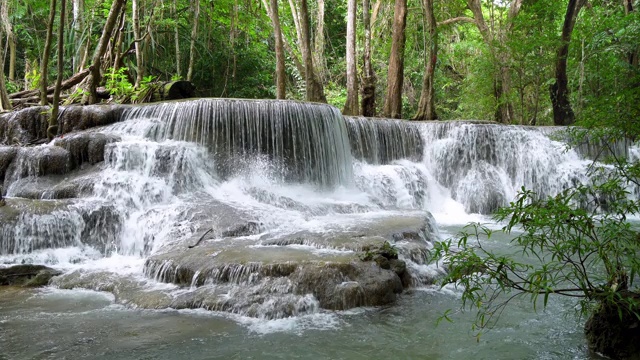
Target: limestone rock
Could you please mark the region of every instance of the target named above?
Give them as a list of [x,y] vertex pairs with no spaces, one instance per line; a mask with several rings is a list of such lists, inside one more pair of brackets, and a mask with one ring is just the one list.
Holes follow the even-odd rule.
[[34,265],[26,264],[24,265],[17,265],[5,268],[0,268],[0,286],[16,286],[35,287],[44,286],[48,284],[52,277],[62,274],[57,270],[41,265]]

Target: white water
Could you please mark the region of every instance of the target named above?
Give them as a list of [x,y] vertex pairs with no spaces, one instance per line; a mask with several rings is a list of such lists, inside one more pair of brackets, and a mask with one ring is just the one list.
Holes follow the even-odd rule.
[[[418,211],[430,211],[440,226],[487,220],[486,214],[509,202],[523,185],[543,196],[551,195],[584,180],[589,162],[537,129],[509,126],[460,123],[411,123],[377,120],[379,126],[372,126],[361,119],[343,119],[333,108],[295,103],[201,101],[188,104],[166,104],[135,109],[123,121],[100,130],[119,136],[121,140],[107,145],[100,175],[95,178],[91,196],[61,206],[60,210],[40,215],[22,215],[16,227],[0,227],[0,265],[27,262],[51,264],[65,269],[104,270],[143,279],[144,259],[164,246],[193,236],[202,230],[195,227],[190,209],[205,208],[214,200],[251,215],[260,223],[260,234],[269,233],[274,237],[302,231],[338,232],[355,224],[375,223],[384,217]],[[431,279],[440,271],[419,261],[406,260],[415,279]],[[98,221],[87,219],[87,211],[106,206],[112,209]],[[10,181],[37,175],[32,163],[26,171],[14,171]],[[302,244],[297,249],[311,252],[348,250],[319,248],[314,244]],[[303,299],[300,306],[312,314],[318,312],[314,299]],[[151,288],[167,287],[147,279]],[[630,156],[638,156],[638,149],[633,148]]]

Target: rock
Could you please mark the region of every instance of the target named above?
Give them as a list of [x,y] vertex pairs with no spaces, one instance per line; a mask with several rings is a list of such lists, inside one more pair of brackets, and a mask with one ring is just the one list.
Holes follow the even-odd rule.
[[295,292],[299,294],[312,293],[318,300],[322,308],[333,310],[341,310],[363,306],[377,306],[384,305],[394,302],[397,294],[402,292],[403,287],[400,278],[390,270],[383,269],[370,262],[361,262],[353,261],[346,263],[328,263],[323,266],[302,266],[290,277],[294,285]]
[[79,131],[89,129],[95,127],[109,125],[119,121],[124,111],[130,107],[126,105],[91,105],[87,106],[70,106],[62,108],[60,112],[59,125],[59,134],[65,134],[74,131]]
[[4,146],[0,146],[0,185],[4,180],[6,171],[17,153],[17,147]]
[[41,265],[34,265],[27,264],[23,265],[17,265],[5,268],[0,268],[0,286],[14,286],[37,287],[47,285],[52,278],[61,274],[61,272],[57,270]]
[[[635,314],[627,309],[627,305],[621,305],[621,307],[600,304],[585,324],[585,333],[589,348],[592,352],[601,354],[612,359],[640,359],[640,321]],[[632,293],[627,291],[623,296],[630,296],[634,297],[636,302],[640,300],[640,294]],[[640,309],[633,310],[637,313]]]
[[24,254],[37,250],[67,247],[72,246],[90,246],[104,254],[113,245],[122,225],[122,218],[113,206],[97,201],[76,203],[68,200],[33,200],[14,198],[7,198],[6,206],[0,207],[0,255]]
[[114,142],[120,141],[120,137],[113,135],[94,132],[79,132],[81,133],[69,134],[55,140],[54,144],[70,152],[71,168],[74,169],[79,168],[84,162],[92,165],[104,161],[104,152],[106,144]]
[[[39,143],[47,139],[48,120],[50,111],[49,106],[35,106],[7,114],[0,117],[0,144],[13,145],[22,145]],[[57,135],[65,134],[74,131],[86,130],[94,127],[108,125],[120,121],[122,114],[130,106],[122,105],[92,105],[90,106],[68,106],[60,108],[58,121],[59,125]]]
[[6,195],[8,196],[32,199],[66,199],[77,198],[90,195],[96,180],[94,174],[95,168],[88,168],[80,171],[76,171],[63,176],[28,177],[13,182],[7,190]]
[[6,170],[5,179],[5,187],[8,187],[12,182],[25,177],[33,177],[49,175],[60,175],[65,174],[70,171],[70,155],[68,151],[59,147],[53,146],[38,146],[36,147],[25,147],[19,148],[15,157]]
[[0,144],[14,145],[27,144],[33,143],[39,140],[47,138],[48,117],[49,109],[48,107],[35,106],[10,113],[0,118]]

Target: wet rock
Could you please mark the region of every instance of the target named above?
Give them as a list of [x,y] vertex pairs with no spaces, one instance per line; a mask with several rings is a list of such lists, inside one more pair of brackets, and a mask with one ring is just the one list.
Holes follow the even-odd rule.
[[84,162],[92,165],[104,161],[104,152],[106,144],[114,142],[120,141],[120,137],[114,135],[92,132],[80,132],[82,133],[70,134],[55,140],[54,144],[67,150],[70,154],[71,165],[72,169],[79,168]]
[[[50,109],[48,106],[35,106],[7,114],[0,117],[0,144],[15,145],[22,145],[39,143],[47,139],[47,132]],[[100,126],[108,125],[120,121],[122,113],[129,107],[125,105],[92,105],[90,106],[75,106],[61,107],[58,119],[58,131],[57,135],[65,134],[74,131],[78,131]]]
[[33,177],[49,175],[60,175],[65,174],[70,171],[70,155],[68,151],[59,147],[51,146],[39,146],[35,147],[25,147],[19,148],[13,160],[6,170],[5,179],[6,188],[12,182],[25,177]]
[[36,250],[68,247],[73,246],[83,247],[90,246],[104,254],[112,247],[122,225],[122,219],[114,207],[97,201],[77,203],[69,200],[33,200],[14,198],[6,198],[6,206],[0,207],[0,254],[6,255],[30,253]]
[[296,293],[300,294],[311,293],[317,298],[322,308],[334,310],[342,310],[362,306],[377,306],[384,305],[394,302],[397,294],[402,292],[402,283],[400,279],[394,272],[382,268],[371,262],[350,262],[348,263],[334,263],[321,266],[303,266],[291,276]]
[[47,134],[49,107],[36,106],[13,112],[10,113],[0,118],[0,144],[14,145],[27,144],[33,143],[39,140],[47,138]]
[[85,130],[90,128],[112,124],[119,121],[123,113],[130,106],[122,105],[90,105],[88,106],[71,106],[62,108],[60,112],[59,125],[59,133],[63,134],[75,131]]
[[5,268],[0,268],[0,286],[14,286],[37,287],[47,285],[53,277],[61,274],[61,272],[57,270],[41,265],[34,265],[27,264],[23,265],[17,265]]
[[[640,321],[635,314],[639,309],[629,310],[627,306],[621,304],[620,307],[609,305],[600,305],[589,318],[585,325],[585,333],[590,351],[601,354],[612,359],[640,359]],[[629,296],[635,298],[636,302],[640,300],[640,294],[625,291],[621,296]]]
[[6,189],[6,195],[8,196],[32,199],[67,199],[83,197],[91,194],[95,183],[95,177],[90,168],[79,172],[75,172],[62,176],[47,176],[34,178],[30,177],[24,178],[11,183],[10,187]]
[[4,180],[6,171],[13,160],[17,152],[17,147],[4,146],[0,146],[0,185]]

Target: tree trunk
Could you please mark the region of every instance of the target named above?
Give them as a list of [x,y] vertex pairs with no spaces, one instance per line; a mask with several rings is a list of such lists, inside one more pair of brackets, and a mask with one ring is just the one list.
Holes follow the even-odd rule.
[[375,116],[375,84],[375,73],[374,73],[371,61],[371,30],[370,7],[370,0],[363,0],[363,13],[364,35],[364,42],[363,63],[364,67],[363,72],[363,83],[362,90],[361,111],[362,115],[370,117]]
[[[638,51],[640,47],[636,47],[636,49],[629,52],[628,57],[628,63],[633,67],[637,67],[639,62],[638,61],[639,56],[638,55]],[[635,11],[633,5],[633,0],[623,0],[623,4],[625,9],[625,14],[628,15],[631,13]]]
[[199,0],[196,0],[193,5],[194,6],[193,11],[193,20],[191,36],[190,43],[190,55],[186,81],[191,81],[193,74],[193,70],[195,59],[195,40],[196,42],[198,24],[199,20],[200,2]]
[[425,59],[425,71],[423,77],[422,91],[419,102],[417,113],[414,117],[414,120],[436,120],[438,119],[435,107],[435,96],[434,79],[438,53],[437,24],[433,8],[433,0],[423,0],[423,8],[424,16],[426,20],[429,37],[428,51],[425,49],[426,54]]
[[98,100],[96,89],[101,80],[101,60],[106,50],[114,28],[116,24],[118,16],[125,3],[125,0],[114,0],[111,7],[101,36],[98,45],[93,53],[91,72],[88,82],[88,94],[85,102],[89,104],[95,104]]
[[495,65],[494,82],[494,96],[496,100],[496,108],[495,117],[496,121],[503,123],[511,123],[513,119],[513,106],[509,98],[511,89],[511,72],[510,63],[511,59],[507,49],[505,50],[508,35],[511,31],[515,17],[519,14],[523,0],[513,0],[510,5],[507,15],[507,22],[504,27],[496,30],[492,17],[491,28],[486,22],[483,14],[481,0],[467,0],[467,6],[473,14],[476,26],[481,34],[485,43],[489,49]]
[[277,99],[286,99],[286,81],[284,47],[278,11],[278,0],[270,0],[270,6],[268,8],[266,2],[265,3],[269,17],[271,18],[274,29],[276,60],[276,95]]
[[47,136],[49,140],[53,139],[58,133],[58,124],[57,120],[58,116],[60,99],[61,87],[63,78],[64,66],[64,33],[66,9],[66,0],[61,0],[61,5],[58,34],[57,62],[57,71],[58,71],[54,93],[52,104],[52,109],[49,120],[49,125],[47,129]]
[[[10,100],[9,100],[8,96],[5,82],[4,69],[4,57],[0,56],[0,111],[8,110],[12,109]],[[4,53],[2,41],[0,41],[0,54]],[[0,26],[0,39],[2,39],[3,31],[2,26]]]
[[82,13],[84,8],[82,0],[73,0],[72,5],[73,22],[72,26],[73,34],[73,38],[79,40],[74,40],[75,44],[74,55],[72,58],[72,68],[74,72],[81,71],[81,60],[85,53],[84,42],[82,37],[83,19]]
[[134,37],[135,43],[134,43],[136,62],[137,71],[136,72],[136,78],[134,87],[138,89],[142,81],[144,74],[144,66],[142,56],[140,40],[141,40],[140,23],[140,17],[139,0],[132,0],[132,13],[133,27]]
[[179,19],[177,18],[175,1],[170,1],[171,11],[172,17],[175,22],[174,31],[175,52],[176,62],[176,75],[181,78],[181,54],[179,34]]
[[570,0],[568,4],[562,30],[560,47],[558,48],[556,62],[556,74],[555,83],[551,84],[549,88],[553,111],[554,121],[554,125],[571,125],[575,120],[575,115],[571,107],[569,96],[567,69],[567,60],[572,32],[579,13],[587,0]]
[[359,115],[358,89],[356,59],[356,20],[357,4],[356,0],[348,0],[347,26],[346,45],[346,62],[347,70],[346,74],[347,84],[347,96],[345,105],[343,110],[343,114],[348,115]]
[[314,62],[316,74],[318,77],[319,81],[324,82],[326,75],[326,63],[324,54],[325,42],[324,30],[325,4],[325,0],[317,0],[318,11],[317,16],[316,30],[314,40]]
[[125,5],[124,7],[123,5],[119,19],[119,25],[116,30],[114,37],[115,41],[112,45],[111,54],[112,60],[111,64],[105,64],[107,68],[110,67],[117,70],[123,66],[122,62],[123,56],[123,52],[122,47],[125,30],[126,18],[127,14]]
[[402,118],[402,96],[404,72],[404,58],[405,42],[406,38],[405,34],[407,10],[407,0],[396,0],[395,4],[391,53],[389,62],[389,66],[385,101],[383,109],[383,116],[391,118]]
[[15,34],[11,33],[10,37],[9,38],[9,75],[8,77],[10,81],[15,81],[16,65],[17,57],[16,44],[17,40]]
[[40,84],[41,94],[41,105],[47,105],[48,103],[47,95],[46,91],[47,87],[48,69],[48,65],[51,47],[52,39],[52,34],[55,16],[56,0],[51,0],[50,5],[50,13],[49,20],[46,37],[45,46],[43,57],[41,64]]
[[[0,6],[0,27],[3,27],[6,32],[7,43],[9,54],[9,72],[8,77],[11,82],[15,80],[16,51],[16,38],[13,32],[11,22],[9,18],[8,0],[3,0]],[[4,51],[0,55],[2,58],[2,64],[6,60]],[[2,41],[3,37],[0,37],[0,41]]]
[[322,84],[318,79],[314,69],[313,58],[311,52],[310,25],[308,8],[307,4],[307,0],[301,0],[300,15],[299,13],[302,39],[301,47],[305,68],[306,96],[307,101],[327,103]]

